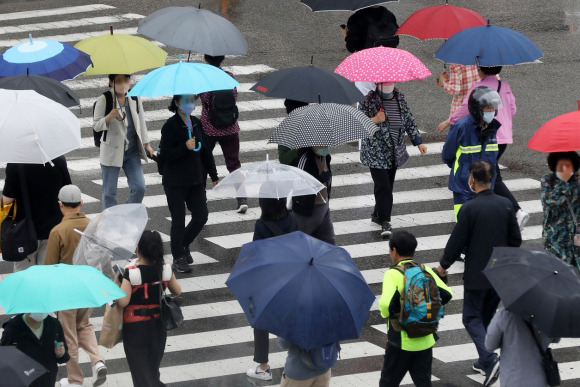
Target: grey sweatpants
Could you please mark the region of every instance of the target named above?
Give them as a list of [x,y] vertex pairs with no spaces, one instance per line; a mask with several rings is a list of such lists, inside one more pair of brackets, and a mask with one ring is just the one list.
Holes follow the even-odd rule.
[[298,226],[298,230],[318,239],[331,244],[336,245],[336,239],[333,224],[330,215],[329,205],[328,202],[326,203],[314,205],[312,216],[305,216],[294,213]]

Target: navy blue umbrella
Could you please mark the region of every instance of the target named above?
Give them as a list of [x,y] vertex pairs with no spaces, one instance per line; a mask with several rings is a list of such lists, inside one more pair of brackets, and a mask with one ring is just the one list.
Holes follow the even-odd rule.
[[503,27],[492,26],[488,24],[488,26],[469,28],[455,34],[436,51],[435,58],[447,63],[466,65],[497,66],[515,65],[525,63],[531,63],[541,58],[544,53],[528,38],[519,32]]
[[240,303],[252,327],[273,333],[308,350],[343,340],[358,338],[375,297],[348,252],[342,248],[321,241],[298,231],[285,235],[244,244],[231,274],[226,283]]

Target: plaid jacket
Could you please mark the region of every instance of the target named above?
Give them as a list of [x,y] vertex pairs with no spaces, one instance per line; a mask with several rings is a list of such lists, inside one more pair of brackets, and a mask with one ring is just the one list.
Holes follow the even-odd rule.
[[453,100],[451,105],[450,116],[460,107],[473,83],[481,81],[480,80],[479,74],[476,66],[466,66],[455,64],[451,64],[449,67],[449,80],[444,83],[444,89],[446,93],[453,96]]

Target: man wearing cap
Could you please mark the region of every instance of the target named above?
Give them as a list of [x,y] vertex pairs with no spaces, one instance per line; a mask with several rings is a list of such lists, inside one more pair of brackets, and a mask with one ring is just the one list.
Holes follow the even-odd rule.
[[[82,386],[84,377],[78,361],[78,349],[80,345],[89,356],[93,369],[93,386],[100,386],[105,382],[107,370],[104,363],[104,358],[100,355],[94,330],[89,318],[92,312],[92,307],[72,310],[60,311],[57,314],[63,328],[69,350],[70,360],[66,363],[68,378],[60,379],[60,386]],[[63,216],[62,222],[53,228],[49,236],[45,264],[73,264],[73,254],[82,236],[74,230],[84,231],[88,225],[90,221],[85,214],[81,212],[82,202],[80,189],[74,185],[66,185],[60,189],[58,196],[58,203]]]

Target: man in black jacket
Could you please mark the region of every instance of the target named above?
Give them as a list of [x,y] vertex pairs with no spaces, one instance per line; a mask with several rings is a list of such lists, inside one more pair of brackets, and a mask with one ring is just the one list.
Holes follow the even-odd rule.
[[399,43],[399,37],[394,35],[399,28],[395,15],[383,6],[375,6],[361,9],[356,12],[348,19],[346,27],[342,31],[345,37],[346,47],[349,52],[353,53],[365,49],[380,46],[392,47],[396,48]]
[[472,163],[470,167],[469,186],[477,193],[472,200],[463,205],[458,215],[458,221],[445,248],[438,271],[441,276],[445,276],[448,268],[459,258],[462,251],[466,249],[464,278],[464,293],[463,324],[476,346],[480,359],[473,365],[473,369],[485,375],[484,386],[488,386],[496,380],[499,373],[499,359],[496,354],[487,350],[485,346],[486,330],[500,302],[498,295],[482,272],[487,265],[494,247],[520,247],[522,240],[514,210],[509,200],[496,194],[490,189],[494,171],[493,167],[487,161],[479,160]]

